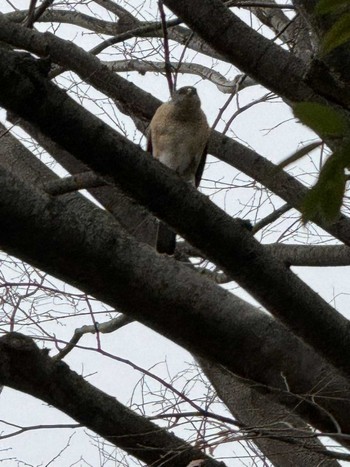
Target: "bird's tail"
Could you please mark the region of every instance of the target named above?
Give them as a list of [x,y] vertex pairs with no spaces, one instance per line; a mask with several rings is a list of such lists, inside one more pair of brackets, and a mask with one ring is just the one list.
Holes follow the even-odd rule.
[[176,233],[169,227],[164,223],[160,221],[158,227],[157,237],[156,244],[156,248],[159,253],[165,253],[169,255],[175,254],[174,253],[176,245]]

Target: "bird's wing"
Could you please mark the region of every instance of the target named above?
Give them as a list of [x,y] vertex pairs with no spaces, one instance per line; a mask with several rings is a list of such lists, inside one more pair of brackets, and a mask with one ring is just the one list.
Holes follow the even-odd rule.
[[208,146],[208,142],[204,147],[200,162],[197,168],[195,175],[195,184],[196,188],[198,188],[200,184],[205,166],[207,157]]
[[151,133],[151,129],[149,128],[148,127],[147,134],[147,142],[146,151],[150,153],[151,154],[153,154],[152,137]]

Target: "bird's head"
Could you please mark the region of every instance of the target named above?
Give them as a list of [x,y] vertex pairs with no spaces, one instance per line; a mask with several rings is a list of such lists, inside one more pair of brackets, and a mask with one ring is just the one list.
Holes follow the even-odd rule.
[[200,100],[198,96],[197,91],[194,87],[189,86],[185,86],[175,91],[172,95],[172,100],[176,106],[177,105],[187,107],[200,107]]

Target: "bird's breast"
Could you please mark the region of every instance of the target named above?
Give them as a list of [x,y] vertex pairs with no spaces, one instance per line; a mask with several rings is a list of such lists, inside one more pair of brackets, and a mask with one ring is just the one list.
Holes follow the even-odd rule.
[[154,156],[162,163],[179,174],[183,179],[190,181],[193,179],[200,161],[206,141],[206,135],[202,135],[195,131],[189,131],[189,128],[181,128],[178,126],[176,131],[165,131],[159,134],[156,139],[157,140],[156,151],[154,151]]

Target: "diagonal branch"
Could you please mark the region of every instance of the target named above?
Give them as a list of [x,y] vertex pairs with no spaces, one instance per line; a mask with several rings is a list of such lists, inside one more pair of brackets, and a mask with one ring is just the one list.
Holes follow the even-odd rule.
[[[336,431],[339,425],[345,434],[350,432],[348,412],[350,401],[348,383],[307,346],[266,314],[211,283],[187,267],[156,254],[152,249],[143,247],[125,235],[109,214],[99,209],[84,198],[76,194],[54,199],[2,172],[0,215],[4,228],[0,231],[2,244],[11,253],[30,262],[70,283],[151,327],[189,350],[212,360],[216,359],[236,374],[254,381],[254,388],[295,411],[319,429],[329,432]],[[35,165],[27,154],[27,165],[18,163],[18,152],[27,150],[17,142],[13,158],[18,176],[28,178]],[[44,175],[50,170],[38,160],[35,169],[39,173],[41,163]],[[288,381],[289,391],[285,392],[285,381]],[[6,166],[13,167],[10,159]],[[292,393],[303,395],[296,398]]]
[[[161,102],[132,83],[109,71],[98,59],[74,44],[60,39],[49,33],[42,34],[19,26],[8,21],[0,15],[0,39],[44,57],[49,54],[53,62],[61,65],[74,71],[84,80],[115,100],[120,110],[124,113],[132,116],[141,130],[145,131],[155,111]],[[268,188],[296,209],[300,209],[302,201],[308,191],[304,185],[284,171],[277,173],[275,165],[252,150],[233,140],[214,131],[209,144],[209,152],[215,156],[255,179]],[[329,226],[318,220],[318,225],[344,243],[350,244],[350,223],[347,218],[343,217]]]
[[[321,82],[313,81],[314,90],[305,80],[307,69],[303,61],[253,30],[235,15],[219,0],[164,0],[165,4],[210,46],[244,72],[266,87],[290,102],[311,101],[316,101],[321,97],[317,94],[323,94],[338,104],[348,108],[350,103],[350,92],[343,88],[339,89],[333,85],[322,89]],[[331,77],[328,70],[324,69],[325,76]]]
[[84,426],[91,429],[114,445],[119,447],[135,457],[149,464],[156,466],[182,467],[194,459],[202,458],[207,460],[209,467],[218,467],[223,465],[208,457],[182,440],[139,415],[136,414],[113,398],[91,385],[62,362],[55,362],[36,346],[30,338],[17,333],[10,333],[0,339],[0,381],[5,385],[29,394],[42,400],[62,411]]
[[[247,76],[243,81],[242,75],[236,75],[234,79],[229,80],[219,72],[213,69],[198,63],[176,62],[169,62],[170,68],[176,70],[177,73],[190,74],[196,75],[211,82],[223,93],[231,94],[237,92],[237,87],[241,90],[250,86],[258,84]],[[115,72],[136,71],[143,74],[147,72],[165,72],[166,68],[163,62],[134,59],[132,60],[127,60],[109,61],[104,63],[111,71]]]
[[[81,107],[58,88],[40,75],[35,61],[22,54],[0,51],[0,89],[7,91],[0,94],[0,104],[36,124],[48,135],[101,175],[109,175],[125,192],[144,205],[201,250],[272,313],[280,319],[295,333],[315,348],[337,367],[350,375],[350,337],[348,331],[348,321],[331,307],[295,275],[281,262],[271,257],[249,232],[245,223],[237,219],[233,220],[201,194],[181,180],[172,172],[160,164]],[[15,245],[15,236],[8,236],[5,223],[2,233],[4,245]],[[13,219],[7,203],[3,208],[4,219]],[[28,218],[25,228],[32,229],[36,226]],[[338,346],[334,347],[334,341],[338,341]],[[68,223],[62,219],[63,226]],[[26,92],[18,93],[22,88]],[[58,224],[58,217],[53,224]],[[48,201],[43,199],[44,206]],[[24,219],[27,214],[23,212]]]

